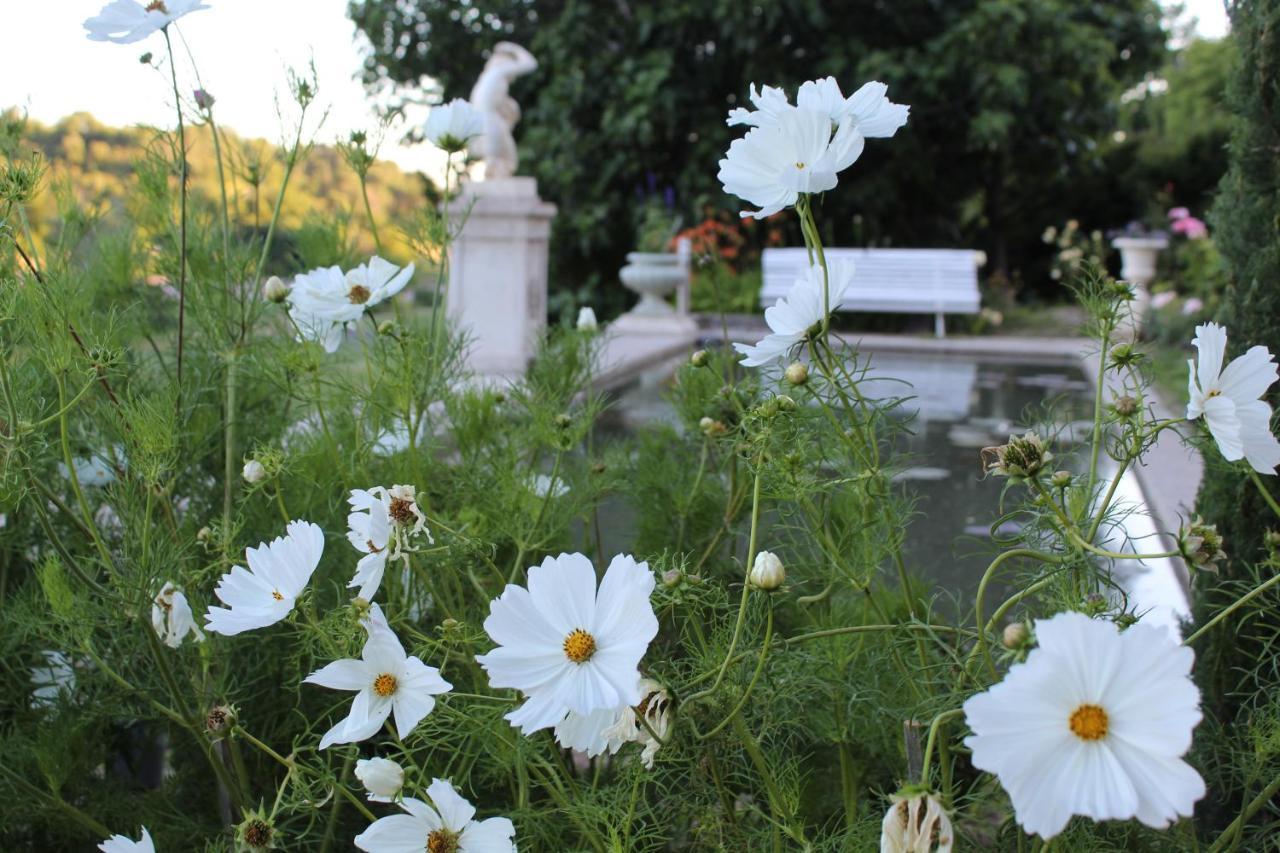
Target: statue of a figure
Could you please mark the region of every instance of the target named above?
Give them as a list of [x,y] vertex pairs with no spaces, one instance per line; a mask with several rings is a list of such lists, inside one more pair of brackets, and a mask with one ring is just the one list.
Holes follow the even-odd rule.
[[518,103],[509,94],[509,86],[514,79],[537,69],[537,61],[525,48],[510,42],[500,42],[495,47],[471,92],[470,102],[484,117],[484,132],[470,142],[470,153],[485,162],[485,179],[508,178],[515,174],[517,163],[517,152],[512,130],[521,117]]

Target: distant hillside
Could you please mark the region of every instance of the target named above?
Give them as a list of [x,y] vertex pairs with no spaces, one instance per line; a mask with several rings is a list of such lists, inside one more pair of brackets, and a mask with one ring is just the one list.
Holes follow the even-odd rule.
[[[28,119],[21,145],[40,151],[50,162],[49,183],[30,209],[37,236],[51,234],[56,218],[55,187],[67,186],[83,204],[107,212],[129,204],[135,166],[150,150],[161,151],[170,137],[164,132],[144,127],[117,128],[105,125],[86,113],[75,113],[50,127]],[[281,214],[281,227],[285,235],[295,234],[309,217],[338,215],[348,217],[347,236],[360,254],[372,253],[374,246],[359,192],[359,180],[334,146],[316,144],[293,173]],[[227,185],[235,223],[242,228],[266,227],[284,171],[279,145],[259,139],[244,139],[224,128],[220,128]],[[420,173],[405,173],[392,163],[379,160],[370,170],[368,179],[370,200],[386,254],[408,261],[408,249],[395,223],[407,219],[433,193],[428,179]],[[209,128],[198,125],[187,129],[191,196],[198,203],[220,204],[216,157]],[[260,175],[256,192],[251,176]]]

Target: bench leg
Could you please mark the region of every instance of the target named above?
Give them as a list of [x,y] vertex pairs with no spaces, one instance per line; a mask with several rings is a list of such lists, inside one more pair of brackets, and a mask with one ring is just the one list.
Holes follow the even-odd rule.
[[945,323],[945,316],[941,311],[935,315],[935,337],[939,338],[943,338],[946,336]]

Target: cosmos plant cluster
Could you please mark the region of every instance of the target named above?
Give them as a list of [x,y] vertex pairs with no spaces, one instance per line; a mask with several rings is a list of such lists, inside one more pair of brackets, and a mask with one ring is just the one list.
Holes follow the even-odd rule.
[[[1194,653],[1169,632],[1143,623],[1126,626],[1067,610],[1035,621],[1020,641],[1029,651],[1000,678],[936,719],[963,718],[973,765],[999,780],[1025,833],[1051,840],[1077,815],[1099,820],[1134,820],[1161,829],[1190,814],[1206,789],[1200,774],[1184,760],[1201,717],[1199,692],[1191,680]],[[510,583],[490,605],[483,627],[493,647],[475,658],[495,691],[517,691],[521,703],[504,716],[526,738],[548,731],[560,746],[590,757],[632,750],[650,768],[679,724],[680,696],[646,674],[643,664],[660,627],[652,602],[656,578],[646,562],[622,553],[600,567],[582,553],[562,553],[527,568],[524,584]],[[185,591],[168,581],[155,592],[150,625],[167,648],[267,630],[291,616],[332,538],[346,534],[352,595],[366,639],[359,658],[331,660],[302,679],[308,686],[352,695],[345,716],[332,721],[316,747],[408,739],[452,687],[436,664],[407,653],[377,598],[387,572],[435,541],[415,485],[391,483],[350,490],[346,531],[326,530],[304,518],[290,521],[280,537],[245,550],[244,563],[221,575],[212,593],[221,602],[196,619]],[[743,367],[784,366],[788,377],[804,374],[793,360],[825,339],[831,314],[858,281],[853,263],[826,263],[813,221],[813,199],[835,188],[871,139],[891,138],[908,121],[908,107],[889,101],[885,84],[870,81],[846,97],[834,77],[804,82],[794,98],[778,87],[751,88],[751,105],[731,111],[727,124],[747,128],[719,163],[723,189],[754,207],[741,215],[763,217],[794,208],[804,229],[812,263],[764,317],[771,332],[753,345],[736,344]],[[359,850],[493,853],[516,850],[518,828],[503,815],[482,818],[448,779],[435,778],[421,791],[405,790],[405,770],[389,753],[359,760],[355,770],[369,800],[387,811],[352,839]],[[1278,377],[1274,357],[1262,346],[1226,363],[1227,330],[1209,322],[1196,330],[1197,359],[1190,363],[1188,421],[1202,421],[1226,461],[1242,461],[1256,474],[1274,475],[1280,452],[1263,395]],[[334,353],[351,325],[405,288],[414,271],[375,257],[353,269],[323,268],[267,283],[266,297],[285,306],[298,338]],[[952,850],[952,819],[925,772],[924,783],[894,794],[883,817],[881,851]],[[115,0],[85,24],[90,38],[129,44],[167,30],[178,18],[208,6],[188,0],[149,3]],[[989,471],[1037,486],[1051,457],[1044,441],[1030,433],[992,450]],[[457,152],[482,128],[478,116],[464,100],[434,109],[425,136],[447,152]],[[786,569],[774,554],[760,549],[749,557],[748,586],[767,593],[782,588]],[[67,659],[50,652],[36,699],[45,699],[73,674]],[[103,851],[155,850],[144,826],[136,839],[121,834],[101,842]],[[1190,558],[1214,540],[1203,528],[1181,537]],[[247,463],[242,475],[248,483],[263,477],[260,463]],[[589,308],[578,321],[583,331],[597,328]],[[86,481],[99,463],[89,458],[77,474]]]

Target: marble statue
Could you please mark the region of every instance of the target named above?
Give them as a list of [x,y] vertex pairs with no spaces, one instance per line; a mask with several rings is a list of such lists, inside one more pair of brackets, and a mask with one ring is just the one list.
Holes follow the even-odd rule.
[[500,42],[495,47],[470,94],[470,102],[484,117],[484,129],[481,135],[473,139],[470,148],[471,155],[483,160],[485,165],[484,176],[487,180],[509,178],[514,175],[517,164],[517,151],[512,131],[520,118],[519,106],[509,93],[510,84],[516,78],[536,70],[538,61],[524,48],[511,42]]

